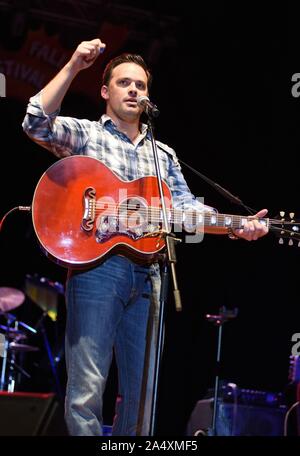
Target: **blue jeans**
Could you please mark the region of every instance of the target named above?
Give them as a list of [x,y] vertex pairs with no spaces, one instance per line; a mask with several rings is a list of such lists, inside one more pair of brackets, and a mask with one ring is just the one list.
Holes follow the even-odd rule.
[[[71,273],[67,283],[67,291],[66,360],[68,377],[65,406],[65,415],[69,433],[73,435],[98,436],[102,434],[102,418],[103,396],[114,349],[118,371],[119,389],[112,435],[147,435],[148,430],[153,374],[153,351],[156,334],[153,328],[157,319],[157,298],[154,311],[151,307],[151,296],[158,292],[158,265],[140,266],[121,256],[114,255],[93,269]],[[145,365],[147,363],[148,379],[143,376]],[[152,349],[145,341],[150,335]],[[149,328],[149,313],[151,316],[151,328]]]

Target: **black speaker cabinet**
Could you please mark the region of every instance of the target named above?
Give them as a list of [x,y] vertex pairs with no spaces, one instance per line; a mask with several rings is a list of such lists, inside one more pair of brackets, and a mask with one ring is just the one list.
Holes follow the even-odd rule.
[[62,407],[57,400],[55,394],[51,393],[14,393],[0,392],[0,436],[64,436],[68,435],[64,420]]
[[[284,419],[286,411],[286,407],[268,407],[253,405],[226,403],[221,400],[218,401],[216,421],[216,433],[220,436],[282,436],[284,432]],[[209,435],[212,426],[213,408],[214,399],[211,399],[198,401],[190,417],[187,427],[186,435]]]

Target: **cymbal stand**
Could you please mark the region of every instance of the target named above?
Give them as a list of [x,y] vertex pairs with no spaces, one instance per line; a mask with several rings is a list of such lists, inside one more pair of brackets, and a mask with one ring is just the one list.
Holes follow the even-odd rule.
[[[7,327],[5,336],[3,356],[3,360],[1,376],[1,385],[0,390],[4,391],[5,387],[8,392],[14,392],[16,384],[16,371],[28,378],[31,378],[30,374],[19,365],[16,361],[17,357],[15,351],[10,349],[9,332],[10,327],[12,322],[15,321],[15,329],[18,329],[19,324],[20,325],[33,332],[37,332],[34,329],[22,322],[17,321],[15,316],[11,314],[6,314],[7,322]],[[8,373],[8,378],[6,383],[6,376],[7,364],[9,368]],[[18,336],[15,336],[15,339],[18,339]]]
[[26,371],[18,364],[17,364],[15,360],[17,358],[13,350],[10,355],[12,355],[10,359],[8,359],[8,362],[10,366],[7,389],[8,392],[14,392],[15,390],[15,386],[16,382],[15,377],[16,371],[23,375],[29,379],[31,378],[31,375]]
[[47,335],[44,323],[44,320],[48,313],[47,311],[44,311],[40,319],[36,325],[35,328],[37,330],[40,328],[43,337],[44,343],[48,357],[51,369],[55,383],[55,388],[59,399],[62,403],[64,397],[61,386],[56,367],[56,363],[54,358],[52,352],[49,341]]
[[[8,393],[9,392],[13,392],[15,391],[16,383],[16,372],[18,372],[28,378],[31,378],[30,374],[19,365],[16,361],[17,357],[17,353],[13,350],[11,350],[9,345],[8,349],[8,353],[11,355],[8,357],[9,369],[7,388]],[[19,325],[26,327],[28,329],[33,332],[37,332],[34,329],[22,322],[18,322],[16,319],[15,324],[15,329],[17,329]],[[18,336],[15,336],[15,340],[18,340]]]
[[11,355],[9,360],[9,371],[8,376],[7,391],[10,392],[14,392],[15,388],[16,379],[15,378],[15,370],[16,368],[15,363],[16,355],[12,350]]
[[6,368],[8,360],[9,340],[9,330],[12,323],[16,320],[15,316],[11,314],[7,314],[6,316],[7,320],[7,327],[5,335],[2,364],[1,374],[0,387],[0,391],[4,391],[5,386],[6,382],[5,381],[6,372]]
[[5,378],[7,361],[9,342],[7,336],[6,338],[5,336],[3,354],[2,365],[1,374],[0,387],[0,391],[4,391],[5,385]]

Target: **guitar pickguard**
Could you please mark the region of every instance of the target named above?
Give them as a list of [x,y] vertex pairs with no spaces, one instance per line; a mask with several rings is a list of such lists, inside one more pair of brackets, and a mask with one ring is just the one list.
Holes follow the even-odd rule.
[[97,228],[95,232],[96,242],[103,243],[117,235],[123,235],[135,241],[140,239],[145,236],[149,237],[153,232],[157,233],[159,228],[156,223],[151,223],[147,202],[142,199],[144,198],[136,197],[131,197],[121,202],[116,209],[117,214],[102,214],[97,217]]

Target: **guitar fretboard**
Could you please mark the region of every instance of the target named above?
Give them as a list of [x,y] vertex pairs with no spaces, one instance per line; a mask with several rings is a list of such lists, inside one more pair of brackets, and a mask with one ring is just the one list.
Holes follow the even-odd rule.
[[[209,227],[226,228],[239,229],[243,228],[246,222],[253,217],[242,216],[238,215],[224,214],[213,212],[194,210],[183,210],[175,208],[167,209],[167,217],[170,224],[188,225]],[[111,210],[112,215],[116,215],[124,217],[133,215],[138,216],[148,221],[148,223],[158,224],[162,222],[163,216],[161,208],[152,206],[145,206],[139,203],[132,204],[132,202],[128,201],[119,205],[101,203],[97,202],[96,207],[96,211]],[[269,226],[270,219],[266,218],[257,218],[258,221],[267,226]],[[280,223],[277,219],[276,223]]]

